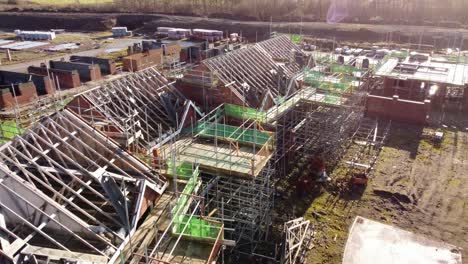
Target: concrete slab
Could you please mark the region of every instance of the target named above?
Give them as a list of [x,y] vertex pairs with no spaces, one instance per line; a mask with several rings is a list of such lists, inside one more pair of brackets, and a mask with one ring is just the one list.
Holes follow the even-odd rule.
[[11,43],[12,42],[14,42],[12,40],[8,40],[0,39],[0,46]]
[[63,43],[65,44],[61,44],[50,47],[46,49],[46,51],[50,51],[55,52],[59,51],[68,50],[78,49],[81,47],[75,43]]
[[343,264],[375,264],[373,263],[385,264],[462,264],[462,258],[460,249],[452,245],[445,243],[431,240],[423,236],[361,217],[357,216],[350,230],[343,258]]
[[21,50],[30,49],[39,47],[44,46],[50,44],[46,42],[24,41],[22,42],[17,42],[5,45],[2,45],[0,48],[2,49]]

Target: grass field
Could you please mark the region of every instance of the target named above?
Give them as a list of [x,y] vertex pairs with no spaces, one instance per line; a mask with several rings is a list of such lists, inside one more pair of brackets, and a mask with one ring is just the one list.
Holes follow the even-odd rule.
[[70,33],[66,33],[64,34],[57,34],[55,39],[51,41],[48,41],[52,44],[71,43],[82,43],[84,44],[93,42],[90,36],[86,34]]

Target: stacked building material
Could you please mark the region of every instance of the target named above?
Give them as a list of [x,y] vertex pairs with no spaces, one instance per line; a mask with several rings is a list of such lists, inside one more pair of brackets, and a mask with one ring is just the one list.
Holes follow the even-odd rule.
[[222,31],[217,30],[197,29],[193,29],[193,38],[198,40],[202,40],[210,42],[214,42],[217,41],[222,40],[224,35]]
[[190,29],[175,28],[170,30],[169,30],[167,34],[170,39],[175,39],[177,40],[190,37],[192,33]]
[[119,37],[132,36],[133,34],[133,32],[132,31],[128,31],[127,27],[114,27],[113,26],[112,31],[114,37]]
[[55,32],[41,31],[26,31],[16,30],[13,32],[17,35],[15,36],[24,40],[51,40],[55,39],[56,35]]

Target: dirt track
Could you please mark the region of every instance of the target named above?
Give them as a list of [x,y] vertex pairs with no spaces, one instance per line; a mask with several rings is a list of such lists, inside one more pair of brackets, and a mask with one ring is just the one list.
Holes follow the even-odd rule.
[[356,213],[385,221],[421,234],[453,244],[462,248],[466,251],[468,247],[468,133],[456,129],[446,130],[444,140],[440,148],[435,147],[430,140],[424,137],[430,130],[417,127],[405,126],[395,126],[392,132],[389,142],[381,154],[372,184],[372,193],[364,197],[364,203],[372,204],[371,207],[358,208]]
[[[389,138],[378,159],[376,167],[370,183],[362,194],[354,192],[350,194],[338,195],[333,192],[322,190],[322,194],[315,194],[300,205],[309,207],[305,213],[306,217],[312,220],[316,227],[316,235],[315,248],[311,250],[306,263],[310,264],[329,263],[340,263],[350,226],[354,218],[358,215],[402,228],[409,231],[424,235],[431,239],[443,241],[460,247],[465,258],[468,247],[468,131],[464,128],[445,129],[445,138],[440,148],[436,147],[427,136],[434,129],[394,123],[392,127]],[[333,172],[333,177],[339,177],[339,172]]]
[[[27,12],[18,13],[10,12],[0,13],[0,24],[2,28],[42,29],[53,28],[65,28],[69,30],[86,30],[90,31],[110,29],[114,25],[127,26],[132,29],[139,29],[143,32],[153,33],[158,26],[167,26],[197,28],[221,29],[227,32],[240,32],[253,41],[257,38],[261,39],[267,36],[270,30],[286,33],[300,33],[339,40],[372,42],[393,41],[401,43],[418,43],[434,45],[443,47],[460,45],[462,36],[468,37],[468,29],[454,29],[424,26],[349,24],[331,24],[320,22],[308,22],[302,23],[286,22],[288,23],[278,22],[240,21],[235,20],[181,16],[175,16],[155,14],[120,14],[106,13],[102,14],[88,13],[49,13]],[[468,41],[463,46],[468,49]]]

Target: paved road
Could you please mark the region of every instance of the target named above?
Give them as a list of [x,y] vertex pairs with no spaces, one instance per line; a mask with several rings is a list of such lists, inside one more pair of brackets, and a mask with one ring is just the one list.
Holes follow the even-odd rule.
[[0,70],[12,71],[19,72],[27,72],[27,68],[32,65],[38,66],[42,63],[46,63],[48,65],[49,60],[55,60],[63,58],[66,60],[68,60],[70,56],[74,55],[85,56],[95,56],[106,52],[106,50],[113,49],[121,49],[125,48],[129,46],[142,41],[142,39],[116,39],[110,44],[103,48],[89,50],[73,53],[68,54],[60,56],[47,58],[43,58],[36,60],[16,64],[6,65],[0,66]]

